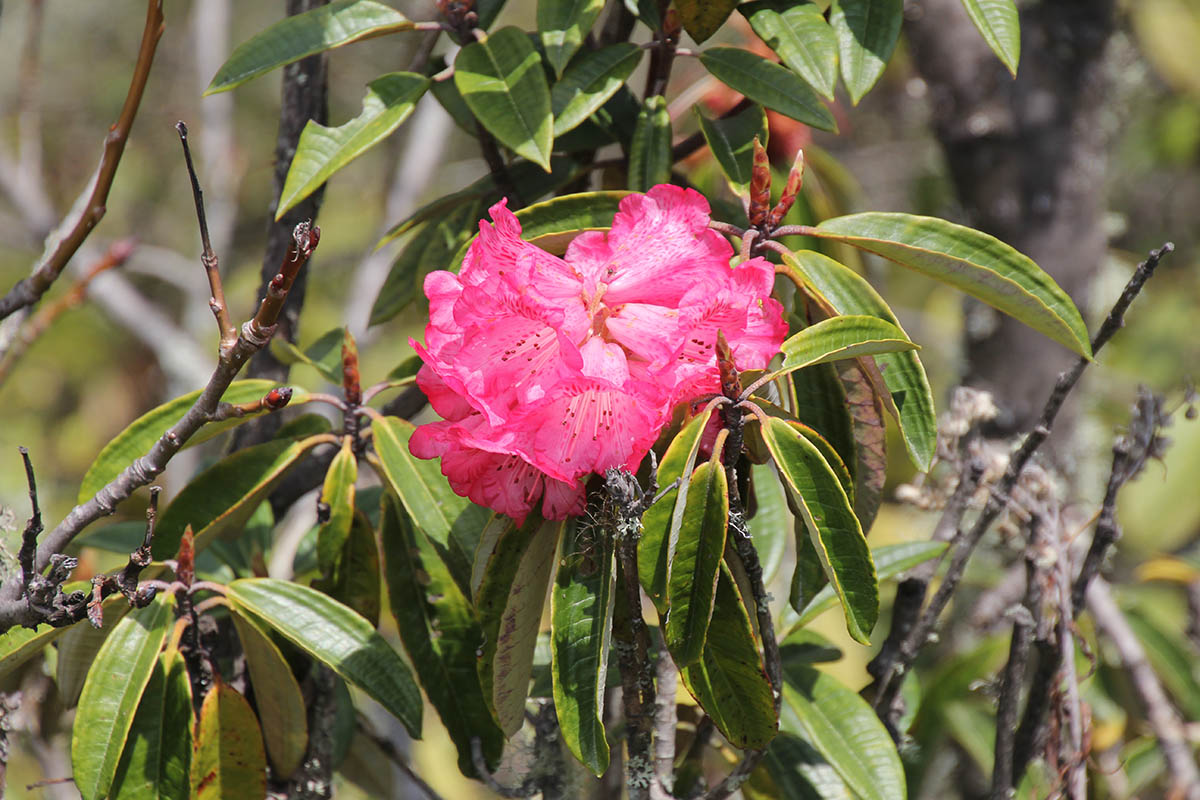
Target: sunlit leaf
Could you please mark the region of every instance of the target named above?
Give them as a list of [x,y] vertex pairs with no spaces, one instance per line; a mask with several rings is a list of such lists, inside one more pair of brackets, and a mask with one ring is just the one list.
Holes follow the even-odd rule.
[[674,5],[684,29],[698,44],[708,39],[722,26],[738,4],[738,0],[675,0]]
[[74,783],[84,800],[99,800],[109,793],[139,702],[155,668],[172,617],[170,601],[161,597],[143,608],[133,610],[117,624],[100,649],[84,684],[72,732],[71,759]]
[[172,800],[188,795],[192,745],[193,716],[191,686],[184,660],[177,650],[168,650],[159,657],[139,703],[113,784],[111,800]]
[[543,522],[537,514],[532,514],[521,528],[511,528],[504,532],[489,560],[475,603],[484,635],[477,666],[483,692],[502,731],[510,737],[522,727],[539,625],[554,564],[553,559],[562,522]]
[[574,129],[600,108],[621,88],[640,62],[644,51],[635,44],[623,42],[582,54],[570,65],[551,89],[551,104],[554,117],[553,136],[558,137]]
[[1020,55],[1020,27],[1018,10],[1013,0],[963,0],[963,4],[969,16],[991,49],[1015,78]]
[[360,115],[338,127],[327,127],[311,119],[303,129],[280,196],[276,219],[281,219],[288,211],[323,185],[330,177],[388,136],[411,114],[417,102],[429,86],[429,78],[414,73],[393,72],[375,79],[368,86]]
[[191,780],[192,796],[197,800],[255,800],[266,795],[266,756],[257,717],[246,699],[234,689],[223,682],[218,674],[212,687],[204,698],[196,727],[194,754],[191,764]]
[[753,144],[756,137],[764,147],[767,143],[767,122],[765,114],[760,106],[751,104],[749,108],[733,116],[710,120],[701,112],[699,104],[693,107],[703,135],[713,155],[734,192],[742,196],[748,193],[753,163]]
[[326,5],[283,19],[238,46],[219,70],[206,91],[206,95],[231,89],[267,72],[311,55],[358,41],[410,29],[414,24],[390,6],[370,0],[336,0]]
[[858,315],[843,315],[824,320],[802,330],[788,338],[781,347],[784,357],[782,365],[771,376],[779,377],[809,366],[862,356],[916,349],[916,345],[896,326],[877,317]]
[[638,116],[629,155],[629,187],[637,191],[648,191],[651,187],[669,181],[672,164],[671,147],[671,122],[665,98],[661,95],[654,95],[646,100]]
[[484,40],[469,44],[460,51],[455,62],[454,80],[465,101],[481,124],[504,145],[550,172],[550,153],[553,139],[550,94],[539,56],[525,32],[515,27],[505,27],[491,34]]
[[829,22],[837,37],[842,76],[852,101],[855,106],[880,78],[891,56],[897,42],[903,17],[903,0],[834,0]]
[[709,461],[697,466],[692,475],[667,587],[667,613],[663,630],[668,649],[678,665],[682,667],[695,663],[702,657],[713,606],[720,564],[724,553],[729,514],[729,497],[723,465],[718,462]]
[[827,99],[833,100],[837,76],[838,50],[837,36],[825,19],[821,7],[813,2],[794,2],[790,0],[759,0],[739,6],[739,10],[746,18],[755,32],[781,59],[787,66]]
[[1052,278],[1026,256],[990,235],[940,219],[903,214],[871,212],[829,219],[817,226],[812,235],[838,240],[876,254],[956,287],[1026,324],[1081,355],[1090,356],[1089,334],[1074,303]]
[[559,565],[551,597],[552,621],[551,639],[553,692],[556,712],[564,742],[577,759],[595,775],[602,776],[609,766],[609,751],[604,722],[604,698],[606,689],[614,603],[615,565],[612,539],[605,531],[569,520],[565,528]]
[[823,130],[836,131],[837,127],[832,115],[808,84],[794,73],[782,66],[741,48],[721,46],[707,49],[700,53],[700,61],[713,76],[750,99],[795,120]]
[[328,519],[318,528],[317,541],[318,566],[323,574],[331,574],[337,569],[354,517],[355,484],[357,480],[357,460],[350,437],[345,437],[341,448],[330,463],[325,475],[320,502],[328,506]]
[[[58,686],[60,700],[65,708],[75,708],[87,676],[104,641],[130,609],[129,603],[123,596],[115,595],[104,601],[102,607],[104,626],[98,629],[89,624],[76,624],[66,628],[57,644],[56,672],[55,679]],[[131,552],[134,548],[126,548],[125,553]],[[135,547],[142,542],[140,537]]]
[[358,613],[317,591],[291,582],[265,578],[236,580],[227,587],[228,598],[236,609],[250,614],[332,669],[339,675],[365,692],[401,721],[412,738],[420,738],[422,709],[421,695],[408,668],[396,652]]
[[604,6],[604,0],[537,0],[537,27],[547,58],[556,75],[562,75],[564,68],[581,45],[595,20]]

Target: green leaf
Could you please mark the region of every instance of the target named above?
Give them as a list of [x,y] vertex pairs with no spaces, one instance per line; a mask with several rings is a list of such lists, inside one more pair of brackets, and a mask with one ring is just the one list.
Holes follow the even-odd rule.
[[621,88],[640,62],[644,51],[635,44],[623,42],[597,50],[584,52],[568,67],[551,90],[551,105],[554,118],[553,135],[558,137],[574,129],[599,109]]
[[394,9],[372,0],[337,0],[329,4],[304,13],[288,17],[271,26],[237,47],[219,70],[204,95],[228,90],[267,72],[305,57],[354,42],[413,28],[414,24]]
[[1144,647],[1149,661],[1183,713],[1185,718],[1200,719],[1200,685],[1195,668],[1195,657],[1187,648],[1185,641],[1175,633],[1169,634],[1156,624],[1149,615],[1132,608],[1126,615],[1131,628]]
[[751,467],[756,509],[751,522],[755,545],[758,551],[763,571],[763,584],[770,585],[781,565],[785,554],[787,541],[793,528],[792,516],[786,505],[786,496],[774,467],[769,464],[755,464]]
[[858,464],[853,424],[847,403],[846,390],[832,362],[813,366],[793,372],[792,380],[795,402],[794,413],[822,436],[835,450],[854,479]]
[[573,755],[597,777],[602,776],[609,766],[609,750],[604,723],[604,704],[614,608],[615,564],[612,538],[601,528],[587,525],[576,519],[566,522],[559,566],[551,597],[552,628],[551,637],[553,696],[562,737]]
[[238,532],[274,487],[316,442],[309,439],[300,441],[274,440],[238,451],[220,460],[191,480],[160,515],[153,543],[153,552],[158,560],[175,556],[185,526],[191,525],[196,537],[196,548],[203,548],[209,540]]
[[652,187],[669,181],[672,164],[671,141],[671,122],[665,97],[656,94],[647,99],[639,112],[629,154],[628,185],[636,191],[647,191]]
[[894,742],[872,708],[857,694],[832,676],[802,664],[792,663],[785,666],[784,701],[795,712],[808,740],[858,797],[868,800],[903,800],[907,795],[904,771]]
[[717,585],[713,614],[702,660],[679,671],[684,685],[711,718],[720,732],[731,744],[740,749],[758,749],[766,746],[776,734],[777,726],[772,689],[765,672],[751,623],[728,568],[722,565]]
[[[164,433],[192,407],[201,394],[201,389],[174,399],[149,411],[130,424],[101,450],[83,478],[76,502],[81,504],[92,498],[99,490],[114,479],[133,461],[148,452]],[[232,382],[222,397],[222,402],[239,403],[256,401],[281,384],[267,380],[253,379]],[[206,424],[188,442],[186,446],[196,445],[258,415],[249,415],[244,417]],[[307,402],[307,391],[296,388],[293,395],[292,403]]]
[[604,5],[604,0],[537,0],[537,26],[544,49],[546,58],[557,76],[561,76],[565,67],[582,43]]
[[[915,352],[908,351],[875,355],[875,360],[894,402],[902,435],[910,457],[919,471],[928,471],[936,448],[936,417],[932,393],[924,368]],[[900,323],[886,303],[866,280],[844,265],[814,251],[798,251],[784,257],[785,262],[799,272],[805,282],[827,301],[838,314],[875,316],[900,328]]]
[[911,342],[901,330],[891,323],[873,316],[857,315],[843,315],[824,320],[802,330],[787,339],[781,347],[784,356],[783,365],[771,375],[779,377],[809,366],[862,356],[916,349],[917,345]]
[[191,796],[197,800],[249,800],[266,796],[266,757],[258,721],[247,700],[218,677],[204,698],[196,728],[196,738],[191,770]]
[[188,796],[192,745],[193,714],[191,688],[185,663],[178,651],[169,649],[156,661],[133,720],[113,784],[111,800],[170,800]]
[[1015,78],[1020,56],[1020,28],[1018,11],[1013,0],[962,0],[967,13],[991,49]]
[[699,58],[704,67],[717,79],[754,101],[805,124],[827,131],[836,131],[837,127],[832,115],[808,84],[784,67],[746,50],[735,47],[714,47],[701,52]]
[[429,87],[430,80],[422,75],[405,72],[396,72],[383,75],[369,83],[360,115],[340,126],[328,127],[310,119],[303,129],[282,190],[275,219],[279,220],[292,208],[319,188],[334,174],[391,134],[412,113],[416,103]]
[[295,345],[281,337],[273,337],[269,346],[273,355],[282,363],[289,365],[304,364],[314,369],[329,382],[340,386],[343,380],[342,371],[341,349],[345,334],[345,328],[339,326],[325,332],[302,351]]
[[[947,547],[947,543],[924,541],[881,546],[871,550],[871,557],[876,569],[878,581],[893,579],[910,569],[931,559],[940,557]],[[819,615],[838,603],[833,586],[825,586],[813,599],[808,602],[794,622],[790,621],[790,630],[800,630],[809,624]]]
[[227,596],[236,609],[253,615],[370,696],[401,721],[412,738],[420,738],[422,707],[421,695],[407,666],[391,646],[358,613],[317,591],[291,582],[264,578],[238,579],[227,586]]
[[84,800],[98,800],[108,795],[142,694],[158,661],[158,654],[166,637],[172,606],[168,600],[160,597],[143,608],[133,610],[116,626],[99,651],[83,687],[72,733],[71,756],[74,782]]
[[417,459],[410,453],[408,445],[415,428],[411,423],[396,417],[383,417],[372,422],[373,440],[385,482],[399,498],[415,524],[432,542],[462,591],[469,596],[475,551],[484,528],[491,517],[491,512],[454,493],[441,471],[438,461]]
[[235,611],[230,612],[244,654],[257,708],[267,754],[275,775],[288,776],[300,765],[306,750],[308,741],[307,715],[304,698],[299,685],[279,648],[251,619]]
[[478,27],[485,30],[489,28],[505,5],[507,0],[476,0],[475,5],[475,10],[478,15]]
[[660,615],[667,613],[666,596],[671,564],[674,558],[690,485],[690,480],[704,429],[711,414],[711,409],[706,409],[683,427],[668,447],[659,465],[657,479],[659,486],[665,490],[659,498],[643,516],[643,532],[638,544],[639,580]]
[[724,551],[729,514],[728,489],[723,465],[709,461],[698,466],[692,474],[676,548],[671,564],[667,592],[667,613],[664,625],[665,641],[672,656],[680,667],[686,667],[701,659],[713,608],[719,569]]
[[835,662],[843,657],[843,651],[830,640],[814,630],[807,628],[798,628],[791,631],[780,644],[781,663],[804,665]]
[[353,516],[351,528],[337,559],[337,566],[332,573],[313,582],[313,587],[327,594],[358,613],[374,627],[378,625],[381,605],[381,588],[380,559],[374,530],[367,516],[361,511],[356,511]]
[[787,66],[827,99],[833,100],[837,76],[838,44],[836,35],[825,19],[820,6],[813,2],[794,2],[790,0],[760,0],[738,7],[755,32],[781,59]]
[[505,736],[510,737],[522,727],[538,631],[552,570],[561,522],[543,522],[537,514],[531,514],[523,526],[510,528],[502,534],[488,562],[476,600],[483,636],[477,667],[484,696]]
[[525,32],[515,27],[505,27],[484,39],[464,47],[456,58],[454,80],[465,101],[481,124],[503,144],[550,172],[550,155],[553,139],[550,94],[541,60]]
[[350,437],[345,437],[341,448],[330,463],[325,475],[320,501],[328,507],[328,520],[319,527],[317,537],[317,552],[319,569],[325,575],[330,575],[336,570],[341,560],[342,550],[349,536],[355,508],[355,485],[358,473],[357,460]]
[[1088,331],[1075,305],[1054,280],[1026,256],[990,235],[940,219],[896,213],[863,213],[826,220],[812,231],[813,235],[843,242],[891,260],[953,286],[1010,315],[1081,355],[1091,357]]
[[18,626],[12,628],[0,635],[0,679],[6,678],[26,662],[42,653],[46,647],[69,629],[42,624],[35,629],[30,629]]
[[442,218],[433,221],[422,227],[413,234],[393,264],[372,308],[369,323],[373,326],[390,320],[415,301],[422,307],[428,306],[423,287],[425,278],[432,271],[449,267],[453,256],[478,232],[478,224],[483,208],[482,200],[476,200],[453,209]]
[[693,109],[706,142],[735,194],[748,196],[753,164],[753,143],[756,137],[764,147],[767,142],[767,122],[765,113],[760,106],[753,105],[734,116],[710,120],[701,111],[699,103]]
[[739,0],[675,0],[674,4],[684,29],[697,43],[702,43],[713,35],[725,22],[737,6]]
[[[600,191],[558,196],[523,208],[514,214],[522,227],[522,239],[556,255],[562,255],[576,235],[585,231],[606,231],[611,227],[613,218],[619,208],[620,200],[631,193],[627,191]],[[458,269],[471,244],[476,240],[472,237],[461,245],[449,265],[449,269]]]
[[857,104],[874,85],[882,74],[898,40],[903,14],[903,0],[834,0],[831,10],[830,24],[837,37],[842,75],[853,104]]
[[793,499],[804,521],[823,568],[843,605],[848,633],[857,641],[866,644],[878,616],[878,589],[875,568],[861,528],[841,484],[816,447],[793,425],[783,420],[772,418],[762,428],[762,433],[781,473],[794,494]]
[[416,529],[394,495],[385,491],[382,502],[380,531],[384,549],[388,595],[400,637],[421,683],[456,746],[459,770],[470,778],[476,775],[471,753],[471,738],[479,737],[487,763],[496,766],[504,746],[504,736],[494,722],[482,692],[476,666],[476,648],[482,640],[482,632],[467,595],[459,587],[427,537]]
[[853,473],[855,481],[854,512],[865,532],[870,528],[880,506],[887,472],[886,425],[881,395],[855,361],[841,361],[834,365],[843,388],[846,406],[850,415],[855,447],[855,465]]
[[[102,608],[104,625],[98,629],[89,624],[76,624],[66,628],[61,638],[57,643],[57,655],[55,669],[55,679],[63,706],[68,709],[76,707],[88,674],[102,645],[119,622],[131,608],[127,600],[122,596],[114,595],[103,602]],[[143,533],[135,547],[140,545],[144,538],[145,525],[141,525]],[[127,548],[125,552],[130,553],[134,548]]]
[[773,740],[764,757],[764,762],[772,779],[781,793],[781,800],[855,800],[837,773],[802,735],[796,735],[792,730],[802,730],[794,712],[786,704],[781,710],[779,735]]

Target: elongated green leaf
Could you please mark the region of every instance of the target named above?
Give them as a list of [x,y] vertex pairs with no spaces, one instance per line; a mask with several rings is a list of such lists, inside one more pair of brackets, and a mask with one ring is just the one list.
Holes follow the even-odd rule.
[[[781,800],[855,800],[837,773],[819,753],[808,743],[796,718],[795,712],[785,705],[781,710],[779,735],[773,740],[764,757],[764,762],[772,779],[781,793]],[[799,735],[792,730],[802,731]]]
[[84,800],[98,800],[108,794],[141,697],[158,660],[158,653],[165,639],[171,615],[171,601],[160,597],[143,608],[131,611],[115,628],[99,651],[83,688],[72,734],[71,756],[74,782]]
[[904,771],[892,739],[872,708],[856,693],[828,674],[798,663],[792,663],[785,666],[784,700],[796,714],[807,735],[808,740],[858,797],[868,800],[903,800],[907,795]]
[[[915,351],[876,354],[875,360],[894,402],[902,434],[910,457],[919,470],[928,471],[936,446],[936,418],[932,393],[924,368]],[[814,251],[799,251],[785,257],[785,261],[798,272],[808,284],[840,314],[876,316],[900,328],[900,323],[886,303],[866,280],[844,265]]]
[[308,741],[307,715],[303,696],[298,683],[278,647],[252,620],[233,610],[231,614],[244,653],[260,721],[267,754],[276,775],[290,775],[299,765],[305,753]]
[[810,537],[827,576],[843,605],[848,632],[857,641],[867,643],[878,616],[878,589],[875,570],[865,538],[841,484],[816,447],[791,424],[783,420],[771,418],[762,433],[781,473],[794,493],[793,499],[809,531]]
[[340,348],[344,333],[344,328],[335,328],[325,333],[303,351],[295,345],[280,337],[272,338],[269,347],[271,352],[281,363],[289,365],[303,364],[312,368],[332,384],[340,385],[342,380],[340,352]]
[[197,800],[249,800],[266,796],[266,757],[258,721],[247,700],[235,690],[220,680],[219,676],[203,701],[197,726],[194,755],[191,765],[191,796]]
[[544,522],[535,514],[531,514],[522,527],[509,529],[501,536],[489,560],[476,601],[484,638],[477,664],[481,686],[497,722],[506,736],[510,737],[522,727],[539,625],[554,562],[554,555],[562,522]]
[[317,591],[294,583],[266,578],[236,580],[227,587],[228,596],[234,607],[260,620],[372,697],[404,724],[410,736],[420,739],[422,708],[420,693],[407,666],[387,642],[359,614]]
[[[523,208],[514,214],[522,226],[522,238],[551,253],[562,255],[576,235],[585,231],[608,230],[622,198],[628,195],[629,191],[600,191],[558,196]],[[462,243],[448,266],[453,270],[458,270],[475,236]]]
[[623,42],[582,54],[570,65],[551,89],[551,105],[554,118],[553,134],[559,137],[578,126],[604,105],[622,86],[640,62],[644,51],[635,44]]
[[[83,478],[76,502],[84,503],[115,478],[134,460],[148,452],[169,427],[179,420],[199,397],[201,392],[197,390],[170,401],[149,411],[130,424],[101,450]],[[233,382],[222,397],[222,402],[241,403],[258,400],[279,384],[267,380],[253,379]],[[187,446],[198,444],[254,417],[250,415],[205,425],[188,441]],[[307,391],[294,388],[293,403],[307,402]]]
[[491,34],[486,39],[464,47],[456,58],[454,80],[465,101],[481,124],[502,143],[549,172],[553,122],[549,90],[538,53],[523,30],[507,26]]
[[[128,601],[120,595],[107,598],[102,605],[104,625],[98,629],[89,624],[78,624],[68,627],[57,644],[56,672],[55,676],[61,702],[66,709],[74,708],[78,701],[88,674],[103,643],[130,609]],[[128,548],[125,552],[131,552],[134,548]]]
[[764,748],[776,733],[778,721],[775,714],[772,690],[764,669],[751,623],[728,568],[722,565],[717,587],[713,613],[702,660],[679,671],[684,685],[710,717],[723,736],[736,747],[743,749]]
[[753,143],[756,137],[764,147],[767,142],[767,120],[762,107],[753,105],[735,116],[711,120],[701,113],[699,104],[693,107],[703,135],[712,153],[735,194],[747,196],[753,167]]
[[837,36],[842,76],[854,105],[874,86],[882,74],[897,42],[902,21],[903,0],[834,0],[831,11],[830,24]]
[[1134,609],[1125,614],[1130,626],[1145,648],[1148,659],[1187,719],[1200,719],[1200,683],[1195,670],[1194,657],[1182,640],[1176,642],[1177,636],[1167,634],[1149,615]]
[[395,497],[385,491],[382,502],[380,530],[384,550],[389,599],[399,634],[425,692],[437,711],[457,749],[459,770],[469,777],[476,774],[471,755],[471,738],[480,738],[486,761],[493,766],[499,761],[505,738],[495,723],[484,698],[476,668],[476,648],[482,640],[482,632],[467,595],[463,593],[427,537],[415,528]]
[[700,660],[713,611],[716,584],[725,544],[729,513],[728,489],[724,469],[720,463],[709,461],[698,466],[691,476],[689,489],[667,587],[667,614],[664,626],[665,640],[673,658],[680,667],[686,667]]
[[763,584],[770,585],[782,564],[786,549],[786,543],[793,529],[793,520],[786,504],[786,496],[779,477],[771,464],[755,464],[751,466],[756,507],[756,511],[752,519],[752,529],[755,546],[758,551],[763,571]]
[[586,526],[577,521],[568,521],[565,527],[560,563],[551,597],[552,619],[551,639],[553,694],[562,737],[573,755],[595,775],[602,776],[609,765],[609,750],[604,723],[604,697],[606,688],[614,606],[615,564],[612,540],[603,530]]
[[386,483],[399,498],[417,527],[431,540],[464,594],[469,594],[475,551],[483,530],[491,517],[491,512],[455,494],[442,474],[438,462],[416,459],[409,451],[408,443],[415,428],[410,422],[394,417],[385,417],[372,422],[373,440]]
[[963,0],[963,4],[969,16],[991,49],[1015,78],[1020,56],[1020,31],[1018,10],[1013,0]]
[[355,484],[357,480],[357,461],[351,439],[347,437],[338,453],[334,457],[326,472],[320,502],[328,506],[328,520],[318,528],[317,543],[318,567],[324,575],[331,575],[337,568],[354,518],[355,500]]
[[832,115],[808,84],[784,67],[744,49],[733,47],[713,47],[700,53],[701,64],[717,79],[754,101],[805,124],[824,130],[836,131],[837,127]]
[[833,363],[809,366],[792,374],[792,382],[795,399],[795,415],[819,433],[835,449],[854,479],[858,463],[853,425],[847,402],[846,391]]
[[582,43],[604,5],[604,0],[537,0],[537,26],[547,59],[556,74],[561,76],[565,67]]
[[824,320],[800,331],[787,339],[782,346],[784,361],[780,368],[772,374],[777,377],[814,365],[862,356],[916,349],[916,345],[895,325],[876,317],[861,315],[845,315]]
[[231,89],[265,73],[310,55],[366,39],[411,29],[414,24],[393,8],[371,0],[336,0],[328,4],[304,13],[285,18],[238,46],[219,70],[206,91],[206,95]]
[[[893,579],[910,569],[931,559],[940,557],[947,547],[947,543],[925,541],[887,545],[871,549],[871,557],[876,569],[878,581]],[[801,630],[822,613],[835,606],[838,602],[833,586],[826,586],[804,606],[798,617],[787,615],[781,620],[781,626],[787,626],[789,630]]]
[[310,119],[303,130],[280,196],[276,219],[280,219],[293,207],[325,183],[331,176],[391,134],[412,112],[416,103],[429,87],[429,78],[413,73],[395,72],[383,75],[369,83],[360,115],[338,127],[327,127]]
[[837,76],[838,44],[836,35],[825,19],[820,6],[813,2],[794,2],[790,0],[760,0],[739,6],[739,10],[746,18],[755,32],[781,59],[787,66],[827,99],[833,100]]
[[646,191],[655,185],[668,182],[672,165],[671,150],[671,122],[665,98],[659,94],[646,99],[638,116],[629,156],[629,186],[636,191]]
[[375,628],[378,624],[381,607],[381,595],[382,583],[379,554],[374,530],[368,517],[361,510],[354,513],[351,528],[338,557],[336,567],[332,573],[313,582],[313,587],[324,592],[344,605],[356,611]]
[[69,628],[57,628],[43,624],[34,629],[14,627],[0,635],[0,679],[7,677],[25,663],[43,652],[44,648],[64,633]]
[[722,26],[738,4],[738,0],[675,0],[674,4],[684,29],[697,43],[702,43],[709,38]]
[[953,286],[999,309],[1079,354],[1091,357],[1088,332],[1076,306],[1054,280],[1027,257],[990,235],[940,219],[895,213],[864,213],[830,219],[817,226],[812,235],[837,240],[879,255]]
[[701,413],[686,424],[671,442],[658,468],[657,479],[659,485],[664,491],[659,499],[643,516],[643,532],[638,544],[638,564],[640,582],[661,616],[667,612],[666,598],[668,582],[690,486],[690,479],[704,429],[711,414],[710,410]]
[[835,662],[843,658],[843,651],[830,640],[810,628],[798,628],[791,631],[780,644],[780,655],[782,663],[807,665],[815,663],[824,663]]
[[869,530],[880,506],[887,472],[886,429],[882,397],[856,361],[841,361],[833,364],[843,388],[847,409],[850,415],[855,446],[855,466],[853,472],[855,481],[854,512],[865,532]]
[[276,484],[316,442],[310,441],[274,440],[238,451],[220,460],[192,480],[174,499],[160,516],[153,543],[154,556],[159,559],[174,557],[184,528],[191,525],[195,534],[197,548],[202,548],[208,541],[229,532],[237,532]]
[[176,650],[167,650],[156,662],[137,709],[113,784],[111,800],[171,800],[188,795],[192,744],[193,715],[190,683],[182,656]]
[[421,308],[428,307],[423,288],[425,277],[434,270],[447,268],[456,252],[477,233],[479,220],[483,210],[483,200],[473,200],[450,211],[443,218],[432,221],[414,233],[395,261],[372,307],[369,325],[376,325],[390,320],[415,301]]

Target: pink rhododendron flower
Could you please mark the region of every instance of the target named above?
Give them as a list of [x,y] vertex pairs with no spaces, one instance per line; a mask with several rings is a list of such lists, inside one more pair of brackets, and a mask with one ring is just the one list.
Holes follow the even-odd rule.
[[575,238],[562,259],[520,239],[521,225],[502,201],[491,208],[492,225],[483,222],[458,274],[434,271],[424,281],[431,308],[424,344],[411,342],[425,362],[416,379],[443,420],[418,427],[409,447],[418,458],[442,458],[442,470],[456,492],[521,522],[540,500],[545,518],[558,519],[583,512],[585,477],[614,466],[635,470],[680,402],[720,391],[714,347],[718,329],[724,333],[739,369],[762,369],[777,352],[787,332],[780,305],[770,297],[774,267],[759,257],[730,268],[732,247],[709,227],[709,206],[700,194],[667,184],[623,199],[609,232],[586,232]]

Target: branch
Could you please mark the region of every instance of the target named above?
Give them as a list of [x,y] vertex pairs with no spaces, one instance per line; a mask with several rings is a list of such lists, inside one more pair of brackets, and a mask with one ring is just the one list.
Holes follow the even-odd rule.
[[[959,532],[955,537],[959,542],[942,582],[921,618],[901,645],[895,664],[878,682],[877,696],[895,690],[893,686],[906,671],[937,625],[938,620],[957,588],[973,550],[1007,504],[1026,465],[1049,436],[1055,419],[1070,392],[1092,360],[1081,356],[1072,367],[1060,375],[1035,427],[1029,432],[1019,448],[1011,457],[1007,468],[969,532]],[[1124,324],[1124,315],[1156,268],[1162,256],[1173,251],[1174,245],[1168,242],[1150,254],[1137,268],[1091,343],[1093,354],[1097,353]]]
[[357,729],[359,733],[374,743],[413,784],[430,800],[442,800],[441,796],[427,783],[415,773],[405,757],[389,739],[376,733],[369,728],[360,717],[357,722]]
[[[303,267],[319,241],[319,229],[302,223],[295,228],[293,244],[267,289],[267,293],[255,317],[244,324],[234,346],[225,354],[221,355],[209,381],[192,407],[145,454],[134,461],[90,499],[74,507],[58,526],[45,537],[38,548],[35,568],[39,573],[90,523],[115,511],[117,504],[129,497],[136,489],[149,483],[164,470],[168,462],[201,427],[212,419],[218,408],[221,397],[248,359],[266,345],[274,331],[277,317],[297,272]],[[31,609],[26,608],[26,614],[14,613],[13,605],[0,603],[0,633],[17,624],[27,624],[38,621]],[[20,596],[20,586],[11,580],[0,587],[0,601],[16,601]]]
[[95,174],[91,192],[70,229],[49,254],[43,256],[31,275],[17,283],[0,301],[0,320],[21,308],[34,304],[50,288],[70,259],[104,216],[108,196],[130,132],[139,107],[158,43],[164,28],[161,0],[149,0],[141,45],[132,80],[120,115],[106,137],[101,158]]
[[1148,721],[1158,740],[1175,788],[1168,795],[1195,800],[1200,797],[1200,773],[1188,742],[1183,723],[1168,699],[1136,636],[1113,599],[1109,586],[1103,579],[1097,578],[1089,586],[1085,600],[1099,631],[1111,640],[1134,688],[1146,707]]
[[668,795],[673,790],[674,778],[674,765],[676,752],[676,731],[678,724],[678,712],[676,697],[678,678],[678,670],[673,660],[668,653],[660,629],[657,639],[659,654],[656,664],[656,701],[654,735],[655,772],[658,783]]

